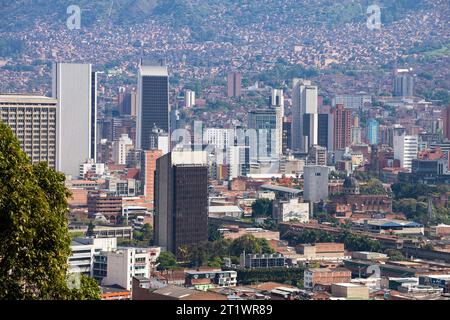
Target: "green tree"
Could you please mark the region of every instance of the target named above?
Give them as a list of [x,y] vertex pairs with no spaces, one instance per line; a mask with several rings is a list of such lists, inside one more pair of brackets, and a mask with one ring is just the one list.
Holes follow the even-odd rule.
[[262,216],[272,217],[272,201],[268,199],[258,199],[252,204],[252,208],[253,216],[257,217]]
[[92,224],[92,220],[89,224],[86,234],[86,237],[93,237],[94,235],[94,229],[95,227],[93,223]]
[[158,266],[158,270],[164,270],[173,269],[177,267],[177,261],[175,255],[171,252],[167,251],[161,253],[157,260]]
[[67,198],[70,194],[64,183],[65,176],[48,168],[46,164],[31,165],[27,156],[21,149],[19,143],[10,128],[0,123],[0,299],[45,299],[49,300],[58,299],[72,299],[76,293],[78,299],[91,299],[94,295],[85,296],[85,289],[99,292],[98,285],[92,286],[85,281],[81,283],[81,288],[72,290],[68,285],[68,259],[71,251],[70,246],[71,239],[68,230],[67,214],[68,208]]

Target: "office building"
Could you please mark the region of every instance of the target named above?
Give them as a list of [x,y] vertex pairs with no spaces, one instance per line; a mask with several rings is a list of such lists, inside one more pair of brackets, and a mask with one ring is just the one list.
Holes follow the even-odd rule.
[[138,149],[143,150],[150,150],[150,137],[155,127],[161,129],[165,132],[170,134],[169,113],[170,115],[169,96],[169,79],[167,66],[163,65],[159,65],[141,64],[138,77],[138,88],[137,93],[138,97],[137,120],[136,128],[137,134],[137,140],[136,144]]
[[117,248],[107,251],[103,251],[94,257],[94,264],[93,268],[94,278],[100,280],[102,285],[106,286],[111,285],[117,285],[127,290],[131,290],[133,277],[144,277],[148,278],[150,275],[150,258],[149,249],[133,248]]
[[306,153],[308,152],[310,146],[318,144],[318,90],[317,86],[312,86],[311,81],[300,79],[294,79],[293,84],[293,99],[292,112],[293,116],[292,131],[292,145],[293,149]]
[[227,96],[231,98],[231,97],[238,98],[241,96],[241,87],[242,77],[241,73],[235,72],[233,72],[228,74],[227,79]]
[[402,168],[411,169],[412,165],[412,160],[417,159],[418,153],[418,136],[405,135],[405,130],[402,128],[397,128],[394,132],[393,143],[394,141],[394,158],[400,161],[400,165]]
[[367,130],[366,137],[367,142],[371,145],[375,145],[379,143],[379,123],[377,120],[373,119],[369,119],[367,123]]
[[129,138],[127,134],[123,134],[119,139],[113,142],[112,146],[112,150],[113,160],[116,165],[125,165],[127,164],[127,160],[130,153],[134,148],[132,140]]
[[311,147],[311,148],[308,155],[308,165],[312,165],[325,166],[328,164],[327,157],[327,149],[324,147],[316,145],[315,145]]
[[233,129],[213,128],[206,128],[203,135],[203,143],[205,144],[214,146],[217,150],[227,150],[234,142],[234,136]]
[[240,177],[245,176],[250,172],[250,146],[230,146],[227,151],[227,163],[229,166],[229,180]]
[[46,162],[52,168],[56,169],[56,163],[57,145],[56,138],[57,100],[45,97],[21,95],[0,95],[0,121],[9,126],[20,143],[23,150],[27,155],[32,163]]
[[97,73],[92,71],[92,66],[89,64],[55,63],[53,67],[53,98],[58,99],[57,118],[56,124],[57,128],[56,140],[57,146],[56,166],[57,170],[73,177],[77,177],[79,170],[79,165],[90,159],[96,161],[97,109]]
[[283,124],[282,143],[282,151],[283,155],[286,155],[292,148],[292,118],[285,118],[287,117],[283,118]]
[[333,117],[329,114],[319,114],[318,117],[318,145],[327,148],[327,150],[332,151],[334,147],[334,124]]
[[252,156],[256,154],[256,158],[250,159],[253,161],[273,159],[279,159],[282,154],[282,123],[283,119],[281,116],[281,108],[278,107],[273,109],[257,110],[250,111],[248,121],[248,128],[256,131],[256,141],[250,141],[251,148],[257,148],[252,152]]
[[271,94],[271,107],[274,108],[278,107],[281,108],[281,117],[284,117],[285,114],[284,109],[285,105],[284,104],[284,94],[282,89],[272,89]]
[[184,97],[185,107],[187,108],[191,108],[195,106],[196,102],[196,93],[193,91],[188,89],[184,91]]
[[332,116],[334,120],[334,150],[340,149],[344,149],[351,146],[351,111],[346,109],[345,109],[344,105],[337,105],[332,111]]
[[156,127],[154,127],[151,134],[150,135],[150,143],[149,150],[161,150],[163,156],[169,152],[170,148],[169,134],[163,130]]
[[304,166],[304,200],[313,202],[317,202],[324,201],[328,199],[328,192],[329,172],[329,168],[324,166]]
[[140,170],[141,178],[141,182],[143,186],[143,193],[145,200],[145,202],[150,203],[153,207],[154,201],[154,180],[155,176],[156,164],[157,159],[163,156],[163,151],[154,149],[156,150],[148,150],[140,152],[142,156],[141,163],[141,172]]
[[366,106],[370,106],[372,102],[372,98],[371,96],[364,93],[357,93],[359,94],[349,95],[339,95],[335,96],[332,100],[332,106],[335,107],[340,104],[344,105],[349,109],[361,109],[365,107]]
[[82,178],[86,178],[87,176],[91,176],[100,177],[104,175],[106,170],[106,167],[104,163],[96,163],[91,159],[82,164],[80,164],[80,168],[79,175]]
[[414,76],[411,69],[395,69],[393,77],[393,95],[400,97],[414,97]]
[[154,219],[155,227],[154,239],[157,246],[163,247],[180,257],[180,247],[195,245],[208,239],[207,223],[208,217],[208,178],[207,155],[204,151],[173,151],[158,159],[156,163],[155,184],[155,215]]
[[135,117],[136,115],[137,101],[137,95],[136,91],[127,90],[126,88],[122,87],[120,89],[119,87],[118,100],[118,107],[119,113],[123,116],[130,116]]
[[282,254],[278,253],[270,254],[246,254],[245,252],[240,255],[240,267],[242,268],[257,269],[264,268],[285,267],[287,264],[286,257]]
[[113,196],[103,192],[96,192],[94,193],[90,193],[87,198],[88,214],[90,218],[104,218],[106,222],[112,223],[114,224],[118,222],[118,218],[122,215],[122,197],[118,196]]
[[443,115],[443,133],[444,139],[449,140],[450,142],[450,106],[449,106],[442,111]]

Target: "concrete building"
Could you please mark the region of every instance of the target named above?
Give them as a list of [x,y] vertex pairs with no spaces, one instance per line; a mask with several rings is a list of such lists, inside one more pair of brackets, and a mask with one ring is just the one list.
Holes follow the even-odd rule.
[[94,267],[93,269],[94,275],[97,279],[101,279],[101,284],[106,286],[111,285],[118,285],[123,288],[128,290],[132,290],[132,281],[133,277],[150,277],[150,257],[148,249],[132,248],[120,248],[101,252],[94,259]]
[[235,72],[233,72],[227,75],[227,96],[230,97],[239,98],[241,95],[241,87],[242,77],[241,73]]
[[344,149],[351,146],[351,111],[346,109],[344,105],[336,105],[336,107],[332,110],[331,114],[333,118],[334,124],[334,150],[340,149]]
[[229,174],[228,176],[230,180],[240,177],[246,176],[250,171],[250,146],[230,146],[227,151],[227,159],[226,161],[229,166]]
[[23,151],[26,153],[32,163],[46,162],[52,168],[56,169],[57,144],[56,140],[57,112],[57,100],[52,98],[36,96],[20,95],[0,95],[0,121],[9,126],[20,143]]
[[57,145],[56,168],[57,170],[73,177],[77,177],[80,165],[89,159],[96,161],[97,131],[97,73],[92,71],[92,66],[88,64],[55,63],[53,67],[53,98],[58,100],[56,128],[56,141]]
[[413,72],[412,74],[412,69],[395,69],[393,77],[393,95],[400,97],[414,97],[414,81],[415,83]]
[[310,214],[310,205],[307,203],[300,202],[298,198],[294,198],[287,201],[282,200],[278,200],[274,201],[273,206],[273,215],[274,219],[276,219],[281,222],[286,222],[294,220],[303,223],[308,223]]
[[111,196],[106,193],[102,192],[95,193],[88,194],[88,202],[87,200],[88,208],[88,215],[93,218],[99,215],[104,217],[108,222],[112,223],[116,223],[118,218],[122,213],[122,197],[118,196]]
[[343,243],[317,243],[313,244],[301,244],[296,247],[296,252],[302,256],[301,260],[327,260],[334,261],[343,260],[345,257],[345,251]]
[[240,267],[243,268],[257,269],[264,268],[282,267],[286,266],[286,259],[283,255],[278,253],[272,254],[248,254],[242,253],[240,257]]
[[80,164],[79,175],[81,178],[85,178],[86,175],[94,175],[100,177],[104,175],[106,170],[106,165],[103,163],[96,163],[91,159],[82,164]]
[[214,128],[206,128],[204,132],[203,139],[204,144],[215,146],[214,147],[219,150],[228,150],[228,148],[234,144],[234,134],[232,129]]
[[292,97],[293,101],[292,112],[293,116],[292,127],[292,145],[293,149],[306,153],[308,152],[310,146],[318,144],[318,90],[317,86],[312,86],[310,80],[298,79],[297,78],[293,80],[293,92]]
[[351,278],[351,271],[343,268],[336,269],[322,268],[314,268],[305,270],[304,275],[304,287],[311,289],[317,285],[321,285],[330,286],[334,283],[341,283],[345,282],[346,283],[350,282]]
[[128,156],[130,152],[130,151],[134,149],[133,142],[129,137],[128,134],[122,134],[120,138],[112,143],[112,152],[114,164],[119,165],[126,165],[127,163]]
[[195,106],[196,104],[196,93],[193,91],[188,89],[184,91],[184,95],[185,107],[187,108],[191,108]]
[[325,166],[328,164],[328,155],[327,148],[319,145],[315,145],[311,147],[311,148],[308,155],[308,165],[312,165]]
[[372,102],[372,98],[371,96],[364,93],[359,93],[361,94],[351,95],[339,95],[335,96],[332,100],[332,106],[336,108],[336,105],[341,104],[346,106],[346,108],[353,109],[363,109],[366,105],[370,105]]
[[375,119],[369,119],[367,123],[367,128],[366,137],[367,143],[369,143],[371,145],[375,145],[379,143],[379,122]]
[[412,166],[412,160],[417,159],[418,153],[418,136],[405,135],[405,129],[400,128],[395,130],[393,139],[394,147],[394,158],[400,161],[400,166],[407,169],[411,170]]
[[155,241],[156,245],[163,247],[172,252],[178,256],[180,247],[196,244],[202,241],[206,241],[208,237],[207,227],[208,211],[208,178],[207,157],[206,152],[200,151],[174,151],[156,160],[155,185]]
[[137,96],[138,94],[137,117],[136,129],[137,133],[137,140],[136,145],[139,150],[150,150],[150,137],[155,126],[165,132],[170,134],[169,113],[170,115],[169,96],[169,79],[167,66],[160,64],[159,65],[142,63],[139,69]]
[[186,271],[185,286],[189,288],[194,288],[200,291],[207,291],[212,288],[236,287],[237,283],[237,271],[218,271]]
[[304,200],[314,202],[319,202],[323,200],[327,200],[329,192],[328,190],[329,174],[329,168],[324,166],[304,166]]
[[331,290],[332,296],[337,297],[342,297],[350,300],[369,300],[369,292],[370,290],[368,286],[361,285],[353,283],[333,283],[331,286]]
[[276,107],[278,108],[263,110],[256,110],[250,111],[248,121],[248,128],[256,131],[256,141],[250,141],[251,153],[251,161],[254,162],[261,160],[273,159],[278,160],[282,154],[283,118],[281,112],[281,107]]

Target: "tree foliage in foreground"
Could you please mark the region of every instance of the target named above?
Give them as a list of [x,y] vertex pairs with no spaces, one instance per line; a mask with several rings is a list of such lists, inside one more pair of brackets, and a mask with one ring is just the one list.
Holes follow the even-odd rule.
[[67,199],[69,192],[64,184],[65,176],[50,169],[44,164],[31,165],[25,153],[21,150],[20,145],[10,128],[0,123],[0,299],[43,299],[47,300],[80,299],[92,299],[101,297],[97,283],[81,278],[81,288],[75,289],[70,288],[67,281],[68,261],[71,252],[66,213],[68,208]]

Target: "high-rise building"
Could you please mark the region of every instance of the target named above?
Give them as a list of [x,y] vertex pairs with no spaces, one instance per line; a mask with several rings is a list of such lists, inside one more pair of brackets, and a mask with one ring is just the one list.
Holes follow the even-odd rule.
[[326,166],[327,164],[327,149],[328,148],[317,145],[311,147],[308,156],[308,163],[309,165],[313,165]]
[[233,129],[215,128],[206,128],[203,135],[203,143],[208,144],[206,145],[211,145],[220,150],[225,150],[234,143],[234,138]]
[[378,144],[379,140],[379,124],[377,120],[375,119],[369,119],[367,123],[367,134],[366,132],[367,141],[370,145],[374,145]]
[[318,145],[327,148],[327,150],[332,151],[334,147],[334,126],[333,117],[329,114],[319,114],[318,117]]
[[292,150],[292,118],[284,117],[283,119],[283,123],[282,144],[282,152],[285,156],[287,154],[289,150]]
[[189,90],[185,90],[184,95],[185,107],[188,108],[192,108],[196,103],[196,94],[194,91],[187,89]]
[[394,145],[394,158],[400,161],[400,165],[402,168],[411,169],[412,165],[412,160],[417,159],[418,153],[418,147],[419,141],[417,136],[406,135],[404,128],[396,128],[394,131],[394,135],[393,139]]
[[318,144],[318,87],[311,85],[311,81],[300,79],[294,79],[293,84],[293,101],[292,112],[293,116],[292,131],[292,143],[293,149],[306,153],[308,152],[310,146]]
[[233,72],[227,75],[227,95],[228,97],[232,97],[239,98],[241,95],[241,87],[242,77],[241,73],[235,72]]
[[329,178],[329,171],[328,167],[324,166],[309,165],[304,167],[304,200],[314,202],[319,202],[323,200],[327,200],[329,192],[328,186]]
[[120,114],[123,115],[128,115],[134,117],[136,116],[136,105],[137,101],[136,96],[136,92],[134,91],[126,90],[128,89],[122,87],[119,89],[118,100],[118,109]]
[[447,108],[443,110],[443,129],[444,139],[450,140],[450,106],[447,107]]
[[284,109],[285,105],[284,104],[284,97],[283,90],[281,89],[272,89],[271,96],[271,107],[280,107],[281,109],[281,115],[283,118],[285,114]]
[[167,154],[169,152],[170,146],[169,136],[168,133],[161,129],[154,127],[151,134],[150,135],[150,146],[149,150],[161,150],[163,155]]
[[250,146],[230,146],[227,150],[227,163],[229,167],[229,174],[228,176],[230,180],[240,177],[245,176],[250,172]]
[[248,128],[256,131],[256,143],[255,147],[257,148],[256,155],[256,159],[251,160],[256,160],[279,159],[282,153],[282,125],[281,108],[277,107],[273,109],[254,110],[249,113],[248,124]]
[[153,150],[148,150],[142,151],[141,168],[140,172],[141,176],[141,181],[143,188],[143,192],[144,198],[146,203],[154,204],[154,190],[156,163],[157,159],[161,157],[164,153],[160,150],[155,149]]
[[58,148],[57,146],[56,168],[65,174],[77,177],[79,170],[79,165],[90,159],[96,161],[97,129],[97,73],[92,71],[92,66],[88,64],[60,63],[55,63],[53,67],[53,98],[58,99],[57,118],[57,133],[56,137]]
[[351,111],[346,109],[345,109],[344,105],[338,105],[332,110],[332,114],[334,121],[334,150],[340,149],[344,149],[351,145]]
[[208,239],[208,178],[207,155],[204,151],[173,151],[158,159],[156,163],[155,184],[155,229],[154,237],[156,245],[163,247],[177,255],[181,255],[180,248],[197,244]]
[[131,139],[129,138],[127,134],[123,134],[119,139],[113,142],[112,148],[113,160],[115,164],[119,165],[123,165],[127,164],[127,159],[130,152],[130,151],[134,149],[133,143]]
[[414,96],[414,76],[412,73],[412,69],[395,69],[393,79],[393,95],[401,97],[410,97]]
[[9,126],[19,141],[23,150],[27,155],[32,163],[45,162],[52,168],[56,168],[56,155],[57,151],[56,134],[56,126],[57,100],[47,97],[20,95],[0,95],[0,121]]
[[143,150],[150,150],[150,136],[155,126],[170,134],[169,113],[170,115],[169,96],[169,79],[167,66],[163,65],[159,65],[141,64],[138,77],[138,88],[137,93],[138,97],[137,124],[137,148]]

